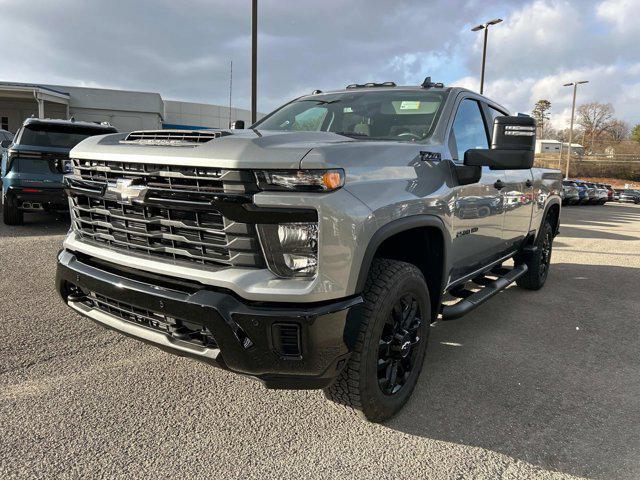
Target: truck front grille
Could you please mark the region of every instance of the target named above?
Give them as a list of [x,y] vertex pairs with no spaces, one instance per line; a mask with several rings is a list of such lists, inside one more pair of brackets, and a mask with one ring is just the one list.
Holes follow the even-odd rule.
[[84,302],[86,305],[120,319],[164,333],[176,340],[184,341],[201,347],[212,348],[217,348],[218,346],[212,334],[206,327],[183,320],[171,317],[164,314],[155,312],[113,299],[91,291]]
[[[209,203],[216,194],[250,194],[258,190],[252,173],[247,171],[118,162],[79,160],[73,162],[75,178],[81,179],[85,188],[76,190],[72,196],[72,220],[79,235],[87,241],[106,245],[113,249],[183,262],[195,263],[211,267],[228,266],[262,267],[264,264],[254,225],[236,222],[226,218]],[[126,204],[104,194],[107,184],[113,185],[120,178],[141,180],[147,189],[143,201]]]

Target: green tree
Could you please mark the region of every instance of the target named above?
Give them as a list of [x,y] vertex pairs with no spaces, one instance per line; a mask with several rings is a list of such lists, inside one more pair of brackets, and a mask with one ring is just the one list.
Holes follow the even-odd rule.
[[631,135],[632,140],[636,141],[636,142],[640,143],[640,124],[638,124],[633,127]]
[[544,139],[547,132],[545,128],[546,121],[549,120],[549,113],[551,106],[551,102],[545,99],[541,99],[536,102],[532,111],[532,116],[535,118],[538,129],[538,134]]

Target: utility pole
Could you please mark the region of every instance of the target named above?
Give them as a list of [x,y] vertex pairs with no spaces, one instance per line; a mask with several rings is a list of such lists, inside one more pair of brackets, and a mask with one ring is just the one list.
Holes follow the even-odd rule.
[[[572,139],[574,120],[576,100],[577,88],[578,85],[588,83],[588,81],[579,81],[575,82],[571,82],[563,85],[564,86],[573,86],[573,96],[571,118],[570,123],[569,140],[567,152],[567,157],[566,168],[565,179],[569,179],[569,171],[571,154],[572,144]],[[562,154],[562,147],[561,152]]]
[[252,124],[256,122],[257,118],[257,19],[258,9],[257,0],[252,0],[252,45],[251,74],[251,114]]
[[482,55],[481,78],[480,85],[480,94],[483,94],[485,73],[486,59],[487,48],[488,38],[488,32],[489,26],[498,24],[504,20],[497,18],[499,19],[494,19],[484,24],[477,25],[470,30],[476,32],[474,31],[484,30],[483,52]]

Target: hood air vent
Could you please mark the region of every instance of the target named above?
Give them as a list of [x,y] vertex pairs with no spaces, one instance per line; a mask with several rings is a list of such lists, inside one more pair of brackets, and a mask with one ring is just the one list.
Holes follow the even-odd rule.
[[214,139],[229,135],[231,135],[231,132],[225,131],[195,130],[149,130],[145,131],[136,131],[129,133],[125,139],[119,143],[144,145],[167,146],[192,146],[208,142]]

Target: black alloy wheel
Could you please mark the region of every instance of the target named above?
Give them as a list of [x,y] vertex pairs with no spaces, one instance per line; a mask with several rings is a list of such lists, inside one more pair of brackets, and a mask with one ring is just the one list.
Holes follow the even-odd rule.
[[379,343],[378,360],[378,383],[382,392],[386,395],[392,395],[400,391],[413,371],[418,350],[417,346],[421,340],[419,331],[422,324],[422,317],[417,299],[410,293],[397,300],[383,328]]
[[541,247],[540,263],[539,272],[541,279],[545,279],[548,273],[552,250],[552,244],[553,240],[552,233],[551,229],[547,229],[547,231],[545,232]]

